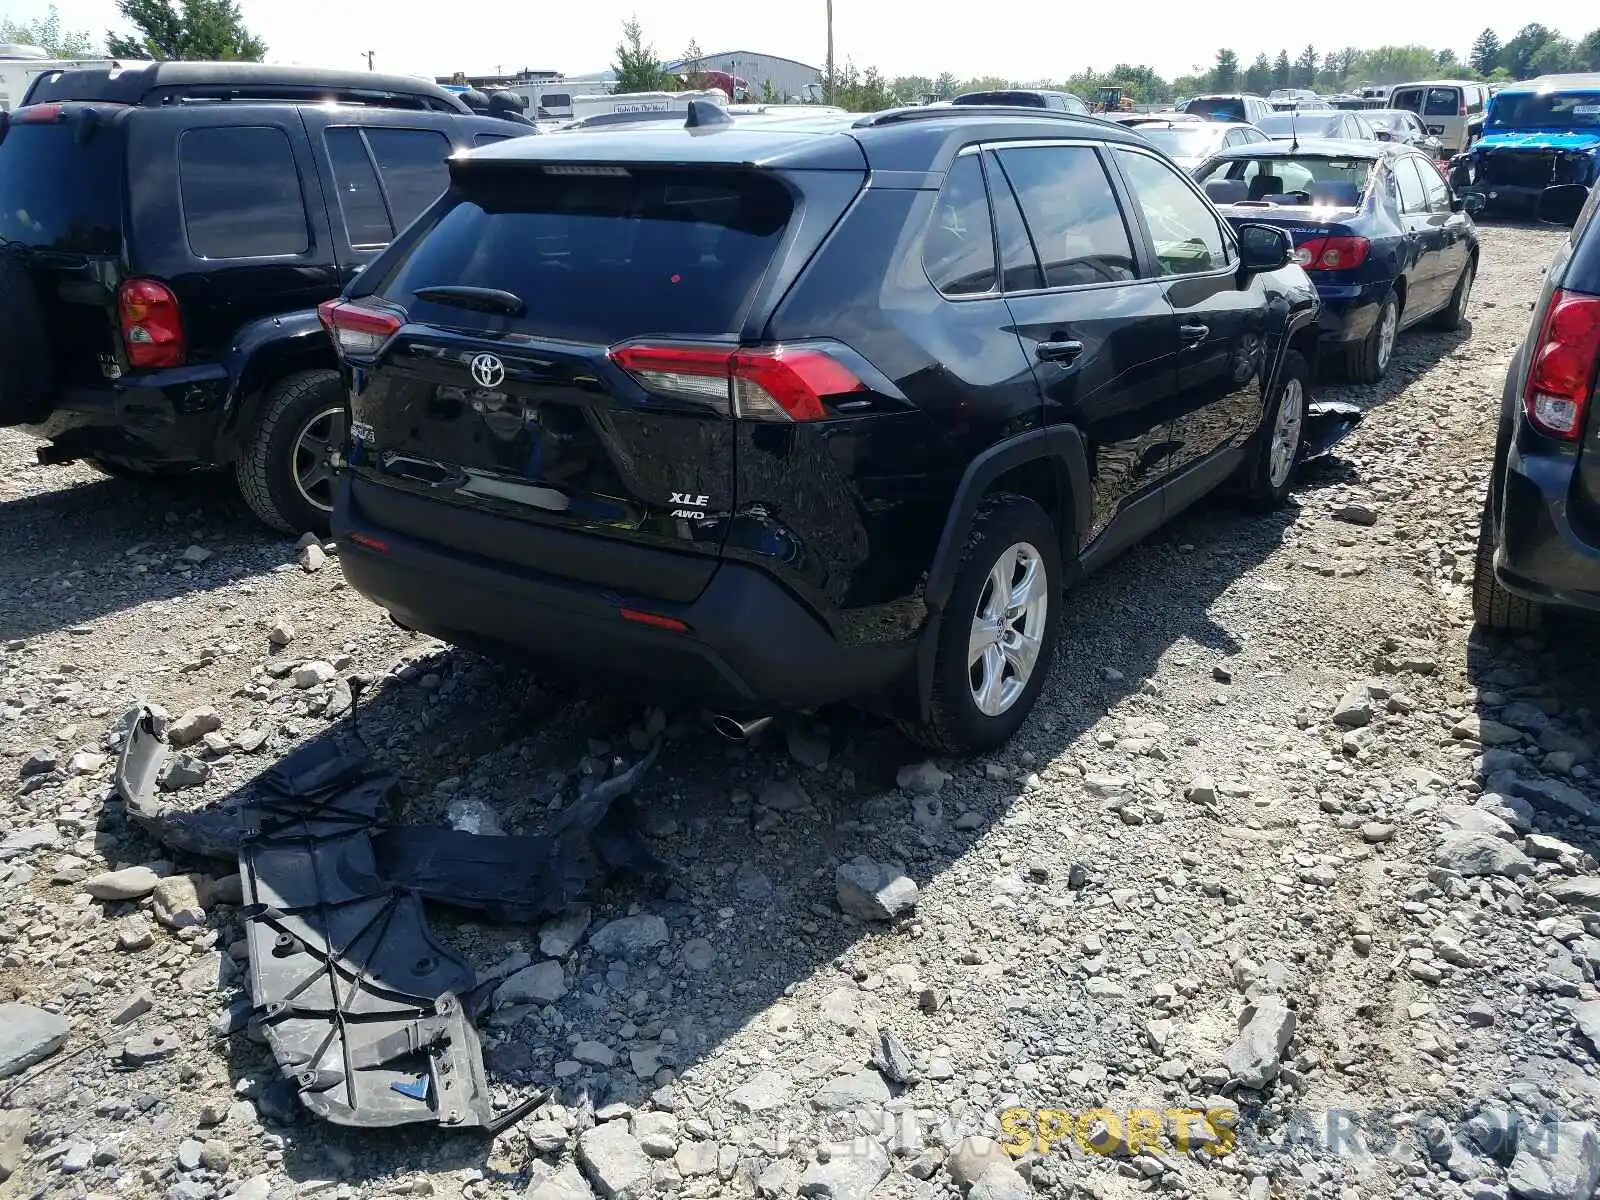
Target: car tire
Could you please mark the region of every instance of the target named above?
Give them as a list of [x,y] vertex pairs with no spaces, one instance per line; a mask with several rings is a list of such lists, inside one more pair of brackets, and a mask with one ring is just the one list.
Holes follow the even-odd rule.
[[1392,288],[1383,299],[1378,315],[1369,334],[1349,352],[1347,372],[1352,382],[1363,384],[1377,383],[1385,377],[1392,362],[1393,353],[1398,334],[1401,309],[1398,295]]
[[1513,594],[1500,585],[1494,574],[1494,560],[1496,544],[1490,497],[1486,496],[1481,522],[1475,559],[1472,598],[1476,623],[1482,628],[1502,632],[1531,632],[1540,628],[1543,620],[1543,606],[1536,602]]
[[1292,490],[1295,473],[1304,455],[1306,421],[1311,400],[1310,367],[1301,353],[1290,349],[1285,354],[1270,403],[1266,405],[1261,428],[1252,444],[1238,477],[1244,504],[1261,511],[1269,511],[1283,506]]
[[348,426],[347,403],[339,373],[329,370],[314,370],[288,376],[273,384],[264,398],[254,426],[248,432],[234,466],[237,483],[247,505],[260,521],[272,528],[290,534],[308,532],[327,534],[332,512],[332,472],[317,486],[311,486],[308,457],[315,458],[314,447],[326,445],[340,450]]
[[1467,309],[1475,277],[1476,267],[1475,261],[1469,259],[1453,291],[1449,304],[1431,319],[1431,328],[1444,332],[1453,332],[1459,330],[1465,322]]
[[[1058,530],[1039,504],[1022,496],[1006,494],[986,497],[975,515],[937,635],[928,721],[900,725],[904,733],[925,746],[952,754],[994,750],[1012,737],[1030,713],[1049,673],[1058,635],[1064,576]],[[1002,604],[996,604],[992,577],[1009,572],[1010,586],[1026,586],[1025,601],[1016,617]],[[998,637],[974,659],[975,626],[987,616]]]

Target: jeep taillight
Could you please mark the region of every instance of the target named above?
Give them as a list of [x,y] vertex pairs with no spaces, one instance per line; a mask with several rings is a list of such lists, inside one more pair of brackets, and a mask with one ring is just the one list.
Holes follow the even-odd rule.
[[1600,296],[1582,295],[1557,289],[1553,294],[1536,342],[1522,400],[1531,425],[1548,436],[1566,441],[1577,441],[1582,432],[1586,410],[1592,396],[1600,360]]
[[801,347],[720,348],[633,343],[610,348],[608,357],[650,393],[701,402],[744,419],[770,421],[811,421],[826,417],[825,398],[866,391],[866,383],[826,348],[812,345]]
[[154,280],[134,278],[126,280],[118,287],[117,298],[119,322],[128,364],[135,369],[150,369],[182,366],[186,360],[186,348],[181,311],[176,297],[166,285]]
[[335,299],[318,305],[318,317],[340,352],[366,357],[376,354],[403,325],[403,318],[390,310],[362,305],[358,302]]

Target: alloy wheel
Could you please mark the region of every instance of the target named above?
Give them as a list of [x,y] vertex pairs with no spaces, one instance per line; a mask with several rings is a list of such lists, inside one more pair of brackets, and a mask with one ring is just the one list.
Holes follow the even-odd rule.
[[969,686],[977,709],[989,717],[1001,716],[1013,706],[1025,690],[1037,666],[1050,600],[1050,584],[1040,551],[1028,542],[1017,542],[1004,551],[993,566],[981,592],[972,621],[968,655]]

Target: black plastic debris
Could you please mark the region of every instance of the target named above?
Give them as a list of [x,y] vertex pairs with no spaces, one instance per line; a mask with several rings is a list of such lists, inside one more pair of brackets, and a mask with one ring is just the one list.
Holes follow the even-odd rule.
[[1314,459],[1328,453],[1360,424],[1365,412],[1356,405],[1341,401],[1312,401],[1307,407],[1304,435],[1304,460]]
[[475,1022],[478,1004],[489,989],[465,960],[432,937],[423,907],[424,899],[480,910],[498,919],[524,921],[561,912],[604,870],[662,871],[636,828],[625,796],[656,761],[655,746],[636,766],[583,792],[548,833],[537,837],[477,835],[439,827],[388,827],[398,779],[375,764],[359,737],[352,708],[348,735],[304,746],[262,774],[240,805],[186,813],[162,801],[156,781],[170,752],[147,707],[132,716],[115,780],[131,818],[168,847],[208,857],[237,857],[242,881],[253,1020],[267,1040],[281,1071],[309,1111],[334,1123],[367,1128],[420,1123],[495,1131],[515,1123],[543,1099],[542,1094],[498,1115],[492,1109]]

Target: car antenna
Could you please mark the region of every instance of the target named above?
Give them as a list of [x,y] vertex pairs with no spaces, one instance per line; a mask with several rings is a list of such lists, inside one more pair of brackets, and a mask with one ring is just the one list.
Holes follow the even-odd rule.
[[1298,144],[1297,125],[1297,107],[1290,110],[1291,120],[1291,144],[1290,149],[1291,153],[1297,153],[1299,148]]

